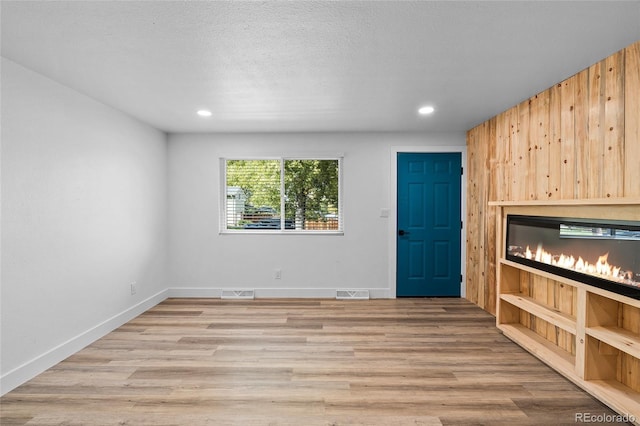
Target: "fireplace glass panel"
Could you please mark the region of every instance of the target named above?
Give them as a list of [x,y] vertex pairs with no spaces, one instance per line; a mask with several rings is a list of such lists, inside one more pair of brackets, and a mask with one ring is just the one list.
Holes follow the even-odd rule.
[[583,219],[531,216],[509,215],[507,219],[507,237],[506,258],[516,262],[635,298],[640,300],[640,222],[624,221],[605,221],[597,219]]

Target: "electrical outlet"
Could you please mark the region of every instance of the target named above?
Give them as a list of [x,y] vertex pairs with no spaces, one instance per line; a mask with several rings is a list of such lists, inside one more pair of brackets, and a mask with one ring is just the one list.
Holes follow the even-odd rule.
[[131,282],[130,287],[130,291],[131,295],[135,295],[137,291],[137,284],[134,280],[134,282]]
[[281,275],[282,273],[281,269],[275,269],[274,274],[274,279],[281,279]]

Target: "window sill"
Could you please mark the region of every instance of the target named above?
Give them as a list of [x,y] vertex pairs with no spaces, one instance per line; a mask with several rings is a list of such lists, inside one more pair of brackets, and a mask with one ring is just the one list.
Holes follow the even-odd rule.
[[219,235],[316,235],[339,236],[343,236],[345,231],[339,231],[329,230],[325,231],[321,230],[308,230],[304,231],[292,230],[288,230],[284,231],[280,230],[223,230],[219,231]]

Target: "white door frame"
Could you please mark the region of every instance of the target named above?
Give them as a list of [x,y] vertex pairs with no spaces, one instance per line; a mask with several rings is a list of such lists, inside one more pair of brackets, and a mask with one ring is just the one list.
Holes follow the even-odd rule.
[[[397,153],[461,153],[461,162],[465,174],[467,171],[466,147],[460,146],[400,146],[398,147],[391,147],[390,158],[390,203],[388,236],[389,240],[389,274],[388,278],[389,284],[389,296],[396,299],[397,291],[396,273],[397,271]],[[460,236],[461,240],[461,272],[462,278],[460,293],[462,298],[466,298],[466,288],[465,284],[466,280],[465,272],[466,268],[466,212],[466,176],[464,173],[461,177],[461,216],[463,223]]]

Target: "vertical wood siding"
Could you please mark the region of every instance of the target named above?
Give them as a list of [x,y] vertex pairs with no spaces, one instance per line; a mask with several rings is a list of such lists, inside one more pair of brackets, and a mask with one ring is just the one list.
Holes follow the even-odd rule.
[[[640,196],[640,45],[639,41],[470,130],[467,135],[468,158],[467,219],[467,248],[466,298],[495,315],[496,296],[495,268],[496,263],[495,228],[495,207],[488,206],[488,201],[516,201],[531,200],[636,197]],[[547,291],[533,296],[544,301],[559,296],[565,305],[572,299],[555,281],[546,286]],[[540,323],[538,332],[543,334],[556,333]],[[640,315],[635,311],[634,315],[640,323]]]

